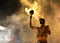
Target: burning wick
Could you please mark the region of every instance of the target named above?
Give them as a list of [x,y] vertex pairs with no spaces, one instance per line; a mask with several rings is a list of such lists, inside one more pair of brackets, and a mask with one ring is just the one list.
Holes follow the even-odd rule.
[[32,16],[34,14],[34,10],[30,10],[29,14],[30,13]]

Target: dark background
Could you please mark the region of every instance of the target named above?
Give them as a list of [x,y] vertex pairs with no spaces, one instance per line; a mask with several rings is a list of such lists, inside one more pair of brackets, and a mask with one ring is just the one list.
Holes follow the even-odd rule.
[[2,19],[6,17],[6,16],[10,16],[10,15],[18,10],[21,6],[20,0],[0,0],[0,19]]

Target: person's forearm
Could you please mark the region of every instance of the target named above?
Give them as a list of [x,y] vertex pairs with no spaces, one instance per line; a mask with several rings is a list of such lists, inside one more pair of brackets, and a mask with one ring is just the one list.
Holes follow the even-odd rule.
[[32,29],[32,16],[30,16],[30,26]]
[[38,27],[32,26],[32,16],[30,16],[30,26],[33,30],[34,27],[36,29]]

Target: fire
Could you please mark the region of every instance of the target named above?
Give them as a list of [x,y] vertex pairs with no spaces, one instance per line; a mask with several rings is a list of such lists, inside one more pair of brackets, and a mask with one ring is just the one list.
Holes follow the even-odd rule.
[[30,16],[30,12],[29,14],[30,10],[34,10],[33,18],[34,17],[37,21],[40,17],[43,18],[45,17],[40,13],[41,11],[41,7],[35,0],[34,3],[30,6],[33,6],[29,8],[25,8],[26,13]]

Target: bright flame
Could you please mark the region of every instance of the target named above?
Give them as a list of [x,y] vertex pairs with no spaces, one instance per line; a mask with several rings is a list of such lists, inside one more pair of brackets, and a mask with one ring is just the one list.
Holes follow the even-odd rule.
[[29,8],[25,8],[25,10],[30,17],[30,12],[29,14],[30,10],[34,10],[34,15],[33,16],[37,21],[40,17],[43,18],[45,17],[42,15],[40,15],[41,9],[41,7],[35,0],[34,4],[30,5],[33,6],[28,9]]
[[21,0],[22,4],[29,7],[32,7],[32,4],[27,0]]

